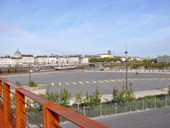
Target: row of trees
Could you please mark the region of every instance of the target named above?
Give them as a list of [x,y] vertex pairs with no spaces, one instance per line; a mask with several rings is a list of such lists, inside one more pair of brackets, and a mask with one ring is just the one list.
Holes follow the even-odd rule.
[[[86,95],[83,99],[82,92],[80,92],[76,95],[75,100],[75,101],[78,106],[78,110],[80,106],[82,107],[95,106],[101,104],[101,96],[99,91],[97,87],[96,87],[95,91],[91,94],[90,94],[87,92],[86,91]],[[129,89],[126,89],[125,86],[123,86],[121,91],[120,91],[114,87],[113,89],[113,93],[112,94],[113,98],[112,102],[115,103],[126,102],[130,101],[135,100],[134,92],[132,88],[132,84],[130,82],[130,86]],[[56,92],[51,92],[50,94],[47,90],[47,93],[44,97],[52,101],[56,104],[58,104],[67,108],[69,107],[69,102],[71,95],[66,89],[61,89],[60,93]],[[44,95],[40,95],[42,96]]]
[[120,57],[110,58],[107,57],[103,58],[93,58],[89,59],[89,62],[93,63],[100,62],[113,62],[122,61]]
[[[144,67],[146,69],[151,69],[155,68],[160,69],[168,69],[170,67],[170,63],[159,63],[158,64],[157,59],[153,59],[147,60],[146,59],[142,61],[140,61],[136,59],[134,59],[130,61],[128,57],[128,66],[132,66],[130,67],[135,68]],[[122,62],[121,58],[120,57],[117,57],[113,58],[92,58],[89,60],[91,63],[102,62],[115,62],[119,61]],[[111,63],[109,67],[112,68],[113,68],[117,65],[112,63]]]

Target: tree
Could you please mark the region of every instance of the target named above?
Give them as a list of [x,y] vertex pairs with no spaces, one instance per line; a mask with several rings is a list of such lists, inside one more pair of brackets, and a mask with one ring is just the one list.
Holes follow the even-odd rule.
[[37,84],[34,83],[34,81],[30,81],[28,86],[31,87],[37,87]]
[[47,93],[47,99],[48,99],[53,102],[55,103],[53,104],[59,104],[59,100],[61,100],[59,98],[60,96],[58,92],[51,92],[50,94],[48,90]]
[[100,97],[101,99],[100,92],[98,90],[97,86],[95,92],[91,95],[88,94],[88,92],[86,92],[86,98],[84,100],[84,106],[92,106],[99,105],[101,101]]
[[78,109],[79,109],[79,105],[82,103],[82,92],[78,92],[80,93],[76,94],[76,99],[75,100],[78,105]]
[[95,94],[94,92],[92,97],[94,97],[93,101],[94,99],[93,103],[92,101],[93,105],[99,105],[101,101],[100,97],[101,99],[100,93],[97,87],[96,86]]
[[119,99],[118,94],[119,90],[114,87],[113,90],[112,97],[113,95],[113,101],[114,103],[118,103]]
[[114,64],[112,62],[109,67],[112,68],[114,68]]
[[71,92],[70,94],[64,87],[64,90],[61,89],[60,95],[60,99],[59,104],[60,105],[64,107],[68,108],[69,104],[69,100],[71,96]]
[[128,91],[125,86],[122,86],[122,89],[119,93],[119,90],[114,87],[113,90],[112,97],[113,95],[113,103],[118,103],[131,101],[135,99],[134,92],[132,88],[132,83],[128,84],[130,85],[130,87]]
[[71,96],[71,92],[70,94],[65,88],[63,89],[61,89],[60,93],[56,92],[51,92],[50,94],[47,90],[47,98],[53,102],[55,103],[53,104],[58,104],[64,107],[68,108],[69,104],[69,100]]
[[84,100],[84,106],[89,106],[90,104],[90,97],[87,91],[86,94],[86,98]]
[[134,91],[133,91],[132,87],[132,83],[129,83],[130,88],[129,89],[127,92],[126,102],[127,101],[131,101],[135,99]]
[[15,85],[16,83],[16,85],[21,86],[21,85],[19,81],[16,81]]

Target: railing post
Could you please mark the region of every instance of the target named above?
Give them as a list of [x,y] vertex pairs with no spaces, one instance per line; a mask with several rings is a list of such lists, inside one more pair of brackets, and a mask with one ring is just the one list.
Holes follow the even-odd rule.
[[144,106],[144,98],[143,101],[143,111],[145,109]]
[[132,104],[130,100],[130,111],[131,113],[131,108]]
[[9,118],[9,114],[11,106],[10,95],[10,86],[8,85],[4,82],[3,83],[3,99],[4,105],[3,103],[4,111],[4,122],[6,126],[9,122],[8,119]]
[[167,105],[167,96],[165,96],[165,108]]
[[47,104],[42,106],[43,108],[43,128],[54,128],[59,127],[59,115],[55,114],[48,109],[48,107],[53,106],[54,106],[54,103],[50,103],[52,104]]
[[115,114],[117,114],[117,103],[115,103]]
[[26,123],[26,119],[25,112],[26,114],[25,107],[25,102],[24,104],[25,100],[25,95],[19,92],[18,90],[22,90],[22,88],[18,89],[15,90],[16,102],[16,127],[19,128],[27,125],[25,125]]
[[86,116],[85,111],[85,107],[83,107],[83,112],[85,117]]
[[102,105],[100,105],[100,117],[102,117]]
[[157,104],[156,100],[157,100],[155,96],[155,108],[155,110],[157,106],[156,105]]
[[3,111],[2,106],[3,106],[2,99],[3,101],[2,96],[2,81],[0,81],[0,100],[1,98],[0,103],[0,107]]

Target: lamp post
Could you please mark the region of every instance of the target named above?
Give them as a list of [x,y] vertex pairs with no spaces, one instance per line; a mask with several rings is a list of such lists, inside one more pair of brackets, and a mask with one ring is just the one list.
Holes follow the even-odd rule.
[[128,55],[127,46],[126,48],[126,52],[125,50],[126,58],[126,90],[128,90],[128,89],[127,82],[128,84],[127,75],[128,70],[127,67],[127,53]]
[[31,74],[32,70],[29,70],[29,81],[31,81]]

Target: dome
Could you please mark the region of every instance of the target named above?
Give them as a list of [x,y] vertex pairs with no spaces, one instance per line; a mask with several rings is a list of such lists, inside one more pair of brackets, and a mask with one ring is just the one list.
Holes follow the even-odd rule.
[[21,57],[21,53],[18,48],[14,55],[16,57]]

